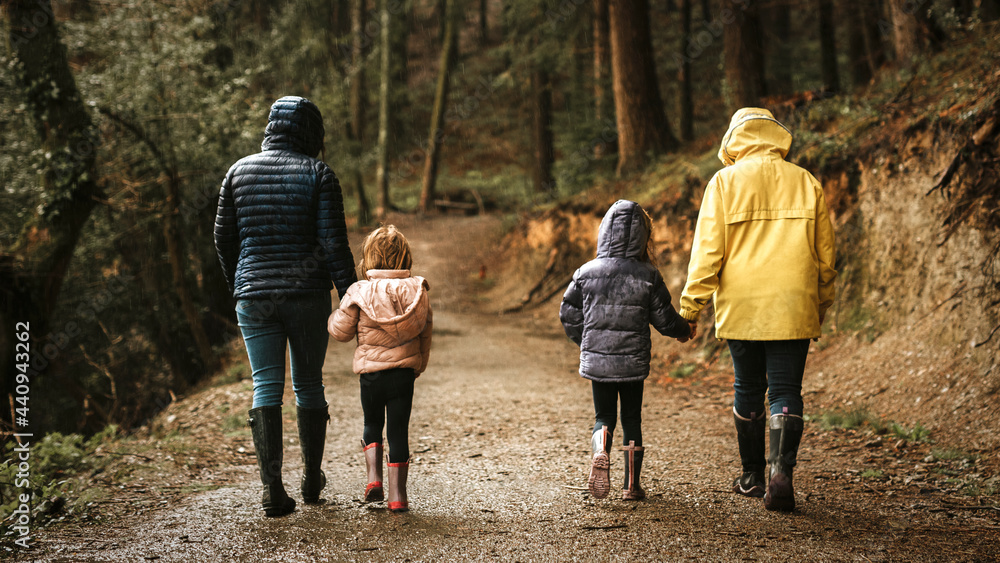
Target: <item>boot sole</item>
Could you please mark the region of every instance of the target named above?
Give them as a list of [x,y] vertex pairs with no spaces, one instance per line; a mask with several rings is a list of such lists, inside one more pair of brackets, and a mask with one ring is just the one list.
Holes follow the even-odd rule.
[[737,494],[752,498],[760,498],[765,496],[765,491],[763,487],[755,485],[749,489],[744,489],[739,483],[739,479],[737,479],[733,486],[732,491]]
[[610,493],[610,483],[609,474],[610,464],[608,456],[602,452],[594,456],[590,475],[588,479],[588,490],[594,498],[603,499]]
[[384,501],[384,490],[381,486],[377,486],[366,490],[364,496],[364,501],[365,503]]
[[296,505],[293,499],[287,499],[289,500],[288,504],[281,506],[272,506],[264,507],[264,512],[266,517],[280,517],[294,512]]
[[766,510],[775,511],[790,512],[794,510],[795,506],[794,492],[791,481],[788,477],[781,474],[777,474],[771,477],[764,499],[764,506]]

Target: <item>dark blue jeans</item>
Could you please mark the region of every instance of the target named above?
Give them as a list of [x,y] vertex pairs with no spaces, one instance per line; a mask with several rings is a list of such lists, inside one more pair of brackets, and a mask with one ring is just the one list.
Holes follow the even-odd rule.
[[594,432],[601,430],[602,426],[607,426],[609,432],[613,432],[616,426],[619,397],[621,401],[620,408],[623,436],[623,445],[628,445],[630,440],[634,440],[636,446],[642,446],[641,415],[644,381],[640,381],[620,383],[592,381],[592,387],[595,410],[595,421]]
[[239,299],[235,308],[251,366],[254,387],[253,408],[282,405],[282,396],[284,391],[286,346],[289,351],[292,383],[297,405],[304,408],[326,408],[322,372],[329,340],[327,321],[331,311],[331,296],[327,294],[315,297],[286,297]]
[[766,392],[771,414],[789,414],[799,416],[803,415],[802,381],[810,342],[805,340],[766,341],[749,341],[729,340],[728,343],[733,362],[735,375],[734,389],[735,393],[734,406],[736,413],[743,418],[750,418],[764,412],[764,400]]

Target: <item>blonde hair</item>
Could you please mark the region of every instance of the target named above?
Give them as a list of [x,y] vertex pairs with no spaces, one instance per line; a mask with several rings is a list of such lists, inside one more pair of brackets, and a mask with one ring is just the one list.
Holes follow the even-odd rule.
[[652,220],[647,211],[639,205],[639,208],[642,212],[643,223],[647,230],[648,236],[642,259],[651,264],[658,269],[659,266],[655,256],[656,252]]
[[364,239],[362,250],[362,258],[359,264],[359,273],[365,280],[369,279],[367,274],[368,270],[409,270],[412,265],[412,258],[408,242],[404,235],[393,225],[383,225],[372,232]]

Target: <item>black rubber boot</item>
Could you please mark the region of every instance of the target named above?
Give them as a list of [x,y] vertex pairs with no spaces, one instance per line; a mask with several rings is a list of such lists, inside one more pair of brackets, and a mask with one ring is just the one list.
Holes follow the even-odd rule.
[[785,511],[789,512],[794,510],[795,504],[792,475],[803,430],[803,421],[801,417],[789,415],[773,415],[770,419],[769,429],[770,437],[770,455],[768,460],[770,464],[770,474],[767,489],[764,499],[764,505],[767,510]]
[[764,496],[766,484],[764,475],[766,466],[765,451],[765,413],[751,413],[751,419],[743,418],[734,411],[734,421],[736,429],[740,456],[742,464],[742,475],[733,482],[733,492],[750,497],[759,498]]
[[301,483],[301,490],[304,502],[308,504],[318,503],[320,493],[326,484],[326,477],[321,468],[324,448],[327,423],[329,419],[328,408],[326,406],[319,408],[297,408],[297,418],[302,458],[304,468]]
[[252,408],[248,413],[261,479],[263,485],[262,506],[266,516],[270,517],[281,516],[294,511],[295,501],[289,497],[285,491],[281,478],[282,460],[282,423],[280,406]]
[[640,478],[644,449],[642,446],[635,446],[635,441],[630,441],[630,445],[622,447],[624,451],[625,470],[622,500],[642,500],[646,498],[646,495],[640,484]]

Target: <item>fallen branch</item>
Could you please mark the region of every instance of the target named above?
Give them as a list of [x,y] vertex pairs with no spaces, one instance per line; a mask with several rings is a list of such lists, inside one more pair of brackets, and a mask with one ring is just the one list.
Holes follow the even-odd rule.
[[954,505],[944,504],[945,508],[952,510],[991,510],[1000,511],[1000,507],[996,506],[988,505]]
[[929,191],[925,194],[925,198],[939,189],[947,200],[948,196],[944,190],[950,183],[962,161],[962,156],[968,143],[965,143],[959,150],[953,158],[939,179]]
[[987,338],[981,342],[975,343],[973,346],[975,349],[989,342],[997,331],[1000,330],[1000,324],[993,328]]
[[627,528],[627,524],[615,524],[617,525],[597,526],[581,526],[581,529],[586,530],[605,530],[622,529]]

